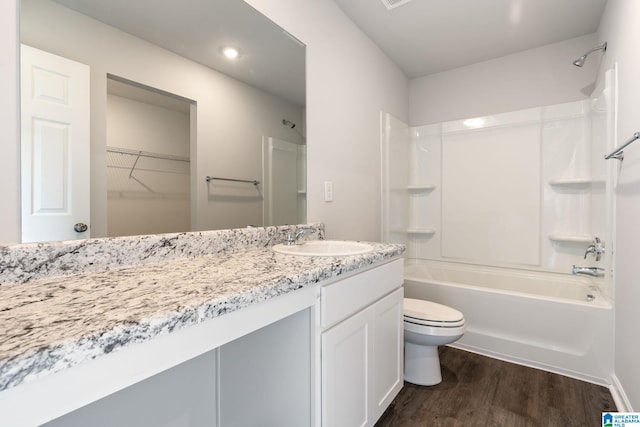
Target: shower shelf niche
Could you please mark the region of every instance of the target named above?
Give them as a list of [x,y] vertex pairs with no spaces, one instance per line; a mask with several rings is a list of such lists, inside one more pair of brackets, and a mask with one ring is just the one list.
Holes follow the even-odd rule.
[[593,237],[588,235],[580,234],[558,233],[552,233],[547,236],[551,241],[558,242],[572,243],[583,244],[587,244],[593,241]]

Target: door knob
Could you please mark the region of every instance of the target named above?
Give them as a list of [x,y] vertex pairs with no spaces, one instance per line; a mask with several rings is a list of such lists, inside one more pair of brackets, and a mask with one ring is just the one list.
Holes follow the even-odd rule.
[[74,226],[74,230],[79,233],[84,232],[85,232],[88,230],[88,226],[86,224],[82,223],[76,223]]

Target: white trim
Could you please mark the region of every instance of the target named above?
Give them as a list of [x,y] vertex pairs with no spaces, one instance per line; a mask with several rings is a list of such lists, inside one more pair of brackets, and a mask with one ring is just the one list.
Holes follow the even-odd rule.
[[634,412],[631,404],[617,376],[614,373],[611,378],[611,384],[609,388],[614,401],[618,412]]

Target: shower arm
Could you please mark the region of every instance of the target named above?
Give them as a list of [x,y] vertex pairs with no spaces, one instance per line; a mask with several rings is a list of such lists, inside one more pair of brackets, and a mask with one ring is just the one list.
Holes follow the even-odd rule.
[[587,56],[594,52],[601,50],[606,51],[607,45],[607,43],[606,42],[601,45],[593,48],[591,49],[582,56]]

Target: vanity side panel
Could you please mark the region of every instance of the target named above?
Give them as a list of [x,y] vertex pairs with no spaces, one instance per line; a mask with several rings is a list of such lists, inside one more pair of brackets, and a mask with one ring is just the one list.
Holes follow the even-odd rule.
[[43,425],[43,427],[110,427],[114,426],[127,427],[192,427],[216,425],[216,351],[211,351],[131,386]]
[[312,364],[316,362],[312,352],[314,338],[311,334],[314,315],[313,307],[299,312],[275,323],[231,342],[220,348],[219,370],[220,426],[312,426],[313,378]]

